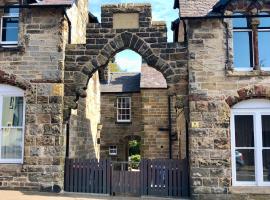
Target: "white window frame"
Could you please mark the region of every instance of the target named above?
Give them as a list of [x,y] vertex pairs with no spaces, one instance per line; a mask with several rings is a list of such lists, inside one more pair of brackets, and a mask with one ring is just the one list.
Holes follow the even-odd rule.
[[[131,122],[131,116],[132,118],[131,109],[131,97],[128,97],[124,96],[122,97],[117,97],[117,122]],[[119,111],[120,109],[127,110],[129,110],[129,119],[127,120],[119,119]],[[119,105],[119,100],[122,99],[128,99],[130,107],[128,108],[120,108]]]
[[109,155],[114,156],[118,155],[117,154],[117,146],[116,145],[113,145],[109,146]]
[[[0,41],[2,45],[6,45],[8,47],[13,46],[17,46],[18,42],[19,41],[3,41],[2,38],[3,40],[2,34],[3,36],[3,20],[6,18],[17,18],[19,22],[19,13],[4,13],[4,14],[1,18],[1,36]],[[19,30],[19,27],[18,28]]]
[[[263,179],[263,162],[262,151],[263,147],[262,142],[262,132],[261,115],[270,115],[270,101],[263,99],[253,99],[251,100],[247,100],[239,103],[234,106],[231,110],[231,121],[230,125],[231,133],[231,154],[232,160],[231,158],[232,166],[232,185],[235,186],[270,186],[270,181],[266,183]],[[235,116],[239,115],[253,115],[254,125],[254,153],[255,175],[255,182],[245,181],[236,181],[236,170],[235,149],[236,151],[235,142]],[[252,149],[252,147],[248,147],[247,149]],[[263,149],[268,149],[267,147]]]
[[[21,164],[23,163],[24,151],[24,142],[25,124],[25,104],[26,106],[25,98],[25,94],[24,90],[18,88],[13,86],[2,84],[0,84],[0,163],[11,164]],[[23,121],[22,126],[15,128],[19,128],[22,129],[22,145],[21,143],[22,151],[22,155],[20,159],[2,159],[1,156],[1,151],[2,145],[1,147],[2,141],[2,128],[7,128],[2,126],[2,122],[3,104],[3,97],[6,96],[10,96],[19,97],[23,97],[23,104],[24,102],[23,109]]]

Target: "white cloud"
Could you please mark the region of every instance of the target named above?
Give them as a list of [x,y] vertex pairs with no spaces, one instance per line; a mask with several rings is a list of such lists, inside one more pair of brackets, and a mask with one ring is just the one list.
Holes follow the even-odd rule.
[[141,70],[142,59],[140,55],[130,50],[126,50],[121,52],[117,54],[116,55],[115,60],[118,65],[119,65],[122,70],[125,70],[129,72],[140,72]]

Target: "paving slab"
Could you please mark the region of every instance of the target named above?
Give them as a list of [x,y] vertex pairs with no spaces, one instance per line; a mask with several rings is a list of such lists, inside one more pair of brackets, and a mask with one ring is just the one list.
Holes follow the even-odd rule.
[[176,200],[176,198],[169,198],[149,197],[126,197],[102,195],[91,194],[73,193],[58,193],[60,194],[52,193],[37,192],[27,191],[18,191],[4,190],[0,190],[0,200]]

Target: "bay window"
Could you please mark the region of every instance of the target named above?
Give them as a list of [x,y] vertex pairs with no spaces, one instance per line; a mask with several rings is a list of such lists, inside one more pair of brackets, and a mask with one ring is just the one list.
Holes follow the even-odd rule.
[[10,86],[6,85],[0,85],[0,163],[22,163],[23,161],[24,127],[24,109],[25,111],[24,104],[25,106],[24,99],[24,91],[15,87]]
[[269,46],[270,38],[270,17],[262,17],[267,15],[266,13],[261,13],[261,17],[255,18],[249,18],[245,17],[238,13],[233,15],[240,18],[233,18],[233,42],[234,64],[234,69],[242,71],[249,71],[253,69],[256,70],[262,69],[263,70],[270,70],[270,44]]
[[244,101],[235,105],[232,109],[231,121],[232,153],[232,168],[233,186],[270,186],[270,101],[266,100],[259,99],[257,100],[250,100]]
[[18,28],[19,22],[19,8],[8,8],[4,9],[4,15],[2,16],[1,23],[1,44],[4,46],[17,45],[18,43],[18,32],[19,26]]

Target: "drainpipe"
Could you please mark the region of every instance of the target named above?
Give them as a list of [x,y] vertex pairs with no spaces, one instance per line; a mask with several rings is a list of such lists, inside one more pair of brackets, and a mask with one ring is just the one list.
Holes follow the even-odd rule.
[[70,123],[69,120],[66,124],[66,150],[65,157],[68,158],[69,158],[69,143],[70,129]]
[[169,159],[172,159],[172,126],[171,111],[171,97],[169,94],[168,99],[168,120],[169,124],[168,124],[169,140]]
[[67,14],[66,9],[64,9],[64,16],[66,17],[68,24],[68,44],[72,43],[71,42],[71,25],[72,27],[71,22]]

